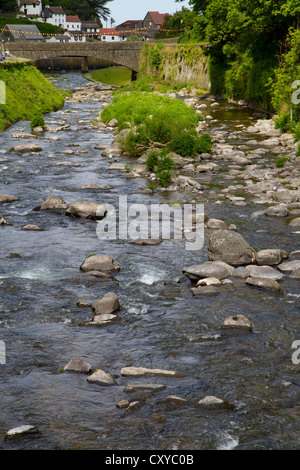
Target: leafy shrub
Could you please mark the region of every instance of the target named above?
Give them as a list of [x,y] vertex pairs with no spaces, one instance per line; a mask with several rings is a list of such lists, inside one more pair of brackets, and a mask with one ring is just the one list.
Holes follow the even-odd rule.
[[299,143],[297,149],[296,153],[296,157],[299,157],[300,155],[300,145]]
[[213,144],[211,135],[208,133],[204,132],[198,137],[197,144],[197,153],[205,153],[211,150]]
[[193,157],[199,153],[203,153],[207,152],[211,149],[212,145],[212,139],[209,133],[204,133],[198,136],[195,131],[183,131],[172,140],[171,149],[175,152],[185,157]]
[[45,127],[45,121],[43,115],[35,115],[31,121],[31,128],[32,130],[37,127]]
[[148,156],[146,162],[146,164],[149,170],[153,171],[158,161],[160,152],[156,150],[153,149],[149,151]]
[[166,149],[163,149],[160,151],[153,149],[149,151],[146,163],[148,168],[152,171],[154,171],[161,185],[166,188],[171,181],[172,177],[171,171],[174,167],[174,163],[171,157],[166,154]]
[[160,183],[162,187],[167,188],[169,185],[171,181],[172,177],[170,170],[164,170],[157,175]]
[[275,129],[279,129],[280,131],[284,133],[289,131],[291,126],[290,120],[290,116],[289,112],[285,112],[280,115],[274,120],[275,124]]

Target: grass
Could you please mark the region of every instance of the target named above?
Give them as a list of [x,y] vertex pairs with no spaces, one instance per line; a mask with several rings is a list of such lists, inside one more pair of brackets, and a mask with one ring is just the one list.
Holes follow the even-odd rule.
[[91,73],[91,77],[95,80],[105,84],[122,86],[126,86],[130,84],[131,80],[131,70],[125,67],[119,66],[115,66],[97,70]]
[[12,63],[7,62],[0,65],[0,81],[4,81],[6,93],[6,104],[0,104],[0,131],[2,131],[14,123],[20,121],[31,121],[35,116],[44,114],[48,112],[55,111],[63,107],[67,92],[55,88],[44,76],[38,69],[32,65],[18,62]]

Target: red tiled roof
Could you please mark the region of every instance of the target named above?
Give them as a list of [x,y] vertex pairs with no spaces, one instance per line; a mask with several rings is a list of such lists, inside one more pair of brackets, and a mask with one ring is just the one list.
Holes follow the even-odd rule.
[[65,12],[61,7],[53,6],[47,6],[49,5],[45,6],[50,9],[52,13],[57,14],[65,14]]
[[150,11],[148,12],[152,19],[155,25],[160,25],[161,27],[164,23],[165,17],[167,14],[165,13],[162,14],[157,11]]
[[66,22],[81,22],[80,18],[76,15],[74,16],[66,16]]
[[114,35],[118,36],[119,34],[120,33],[113,28],[100,28],[100,31],[101,35]]

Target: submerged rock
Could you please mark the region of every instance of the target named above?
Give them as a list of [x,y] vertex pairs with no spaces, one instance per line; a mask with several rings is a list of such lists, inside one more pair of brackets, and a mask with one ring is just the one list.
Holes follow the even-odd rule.
[[232,410],[234,409],[234,405],[224,400],[214,396],[206,396],[197,403],[197,406],[201,408],[208,409],[223,409]]
[[221,280],[231,276],[234,271],[234,268],[228,264],[222,261],[209,261],[200,265],[196,265],[183,268],[182,272],[192,281],[197,281],[200,279],[210,278],[213,277]]
[[289,211],[286,206],[281,205],[278,205],[274,206],[270,206],[270,207],[266,209],[265,214],[270,217],[284,217],[288,216],[289,212]]
[[252,332],[253,328],[251,323],[249,319],[246,316],[242,315],[235,315],[233,316],[227,317],[222,324],[221,328],[224,330],[232,330],[230,329],[237,330],[243,330]]
[[41,210],[63,210],[67,209],[67,205],[65,201],[60,197],[55,195],[49,195],[37,208],[33,209],[38,211]]
[[248,274],[252,277],[269,279],[278,280],[282,279],[283,275],[277,270],[269,266],[263,266],[249,265],[251,266],[246,266],[245,268]]
[[244,239],[240,234],[229,230],[224,230],[220,229],[213,232],[210,236],[208,246],[209,257],[211,261],[222,261],[229,264],[229,265],[238,266],[250,264],[255,260],[255,251]]
[[181,374],[177,372],[168,370],[156,369],[152,369],[141,367],[125,367],[121,369],[121,374],[122,376],[126,376],[139,377],[147,375],[163,376],[170,377],[177,377],[181,376]]
[[205,296],[214,295],[218,295],[220,292],[216,286],[210,285],[211,286],[206,286],[194,288],[191,289],[193,295],[195,296],[199,296],[203,295]]
[[12,202],[17,201],[20,199],[16,197],[11,195],[4,194],[0,194],[0,205],[1,203],[5,204],[3,203],[8,203]]
[[16,428],[14,428],[8,431],[5,436],[5,440],[14,439],[18,438],[25,435],[37,434],[38,432],[38,430],[36,426],[30,425],[23,425]]

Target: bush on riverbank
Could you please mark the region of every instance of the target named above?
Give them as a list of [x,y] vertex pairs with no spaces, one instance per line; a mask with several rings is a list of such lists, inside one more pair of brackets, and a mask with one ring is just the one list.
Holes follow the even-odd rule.
[[65,98],[67,93],[57,89],[45,78],[43,74],[32,65],[24,63],[3,63],[0,67],[0,80],[4,82],[6,94],[6,104],[0,104],[0,130],[3,131],[12,124],[18,121],[31,120],[34,116],[57,110],[63,107]]
[[[117,131],[130,128],[130,132],[122,139],[121,144],[123,150],[133,155],[138,155],[142,153],[149,147],[153,147],[158,146],[167,148],[171,150],[177,149],[178,153],[182,152],[186,157],[191,148],[191,156],[195,155],[194,149],[198,149],[196,153],[207,151],[207,145],[203,151],[203,146],[205,139],[198,136],[195,129],[202,116],[197,114],[193,108],[189,107],[183,102],[179,100],[172,99],[162,95],[153,93],[134,92],[116,95],[113,103],[104,109],[101,114],[101,118],[103,122],[108,122],[115,118],[118,122]],[[191,141],[192,145],[186,143],[187,140]]]

